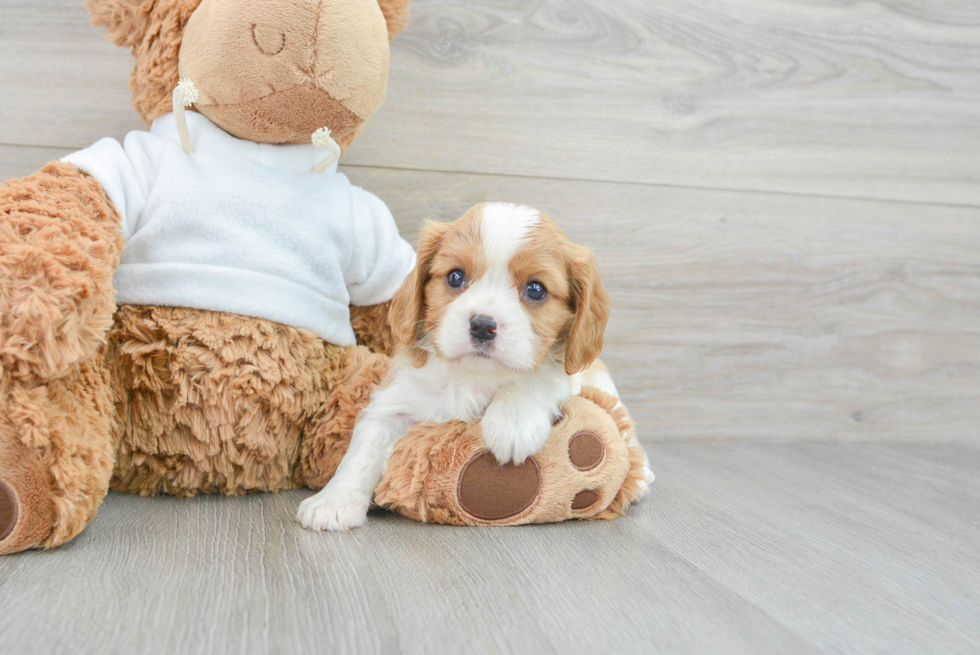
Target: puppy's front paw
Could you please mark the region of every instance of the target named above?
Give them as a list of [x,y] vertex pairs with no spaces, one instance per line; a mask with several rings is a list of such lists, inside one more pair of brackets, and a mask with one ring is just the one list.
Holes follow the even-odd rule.
[[336,531],[347,530],[364,525],[367,520],[367,513],[370,503],[370,497],[360,493],[341,490],[332,490],[328,487],[301,503],[297,515],[297,521],[306,529],[321,531]]
[[481,431],[487,447],[501,464],[512,462],[519,465],[529,457],[540,451],[549,437],[551,432],[554,412],[547,408],[537,408],[520,412],[507,411],[508,408],[491,403],[481,421]]

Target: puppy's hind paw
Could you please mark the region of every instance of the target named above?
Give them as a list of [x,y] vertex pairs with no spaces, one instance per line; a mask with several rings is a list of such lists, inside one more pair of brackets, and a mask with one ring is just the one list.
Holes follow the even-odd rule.
[[354,492],[336,491],[326,489],[302,502],[297,513],[297,521],[306,529],[317,531],[344,531],[364,525],[367,520],[367,514],[370,503],[370,498],[362,494]]

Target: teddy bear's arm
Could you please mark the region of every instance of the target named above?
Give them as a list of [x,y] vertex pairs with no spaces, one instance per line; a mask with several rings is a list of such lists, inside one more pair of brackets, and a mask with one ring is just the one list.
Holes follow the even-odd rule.
[[120,229],[121,217],[98,181],[71,164],[53,161],[33,175],[8,181],[0,190],[0,367],[19,376],[34,375],[49,379],[63,376],[73,364],[94,356],[105,342],[115,308],[112,279],[119,262],[123,241]]
[[390,299],[415,266],[415,253],[413,248],[400,234],[398,226],[388,207],[375,195],[359,187],[351,186],[352,227],[350,235],[350,254],[344,269],[344,281],[349,294],[351,304],[365,306],[377,304]]
[[390,210],[377,196],[359,187],[352,186],[353,227],[351,256],[344,273],[351,304],[350,310],[351,324],[358,343],[374,352],[390,355],[393,351],[394,342],[387,318],[391,299],[415,264],[414,250],[401,236]]

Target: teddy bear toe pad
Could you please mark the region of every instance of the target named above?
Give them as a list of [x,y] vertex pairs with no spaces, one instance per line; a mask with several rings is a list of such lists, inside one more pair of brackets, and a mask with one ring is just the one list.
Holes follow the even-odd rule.
[[583,490],[575,495],[572,501],[571,508],[574,510],[584,510],[594,505],[599,499],[599,494],[594,490]]
[[17,523],[19,512],[19,507],[15,493],[11,487],[5,482],[0,479],[0,542],[3,542],[13,531]]
[[584,431],[575,434],[569,441],[568,452],[569,460],[575,468],[581,471],[588,471],[593,469],[601,463],[604,453],[604,447],[600,438],[593,433]]
[[55,520],[55,509],[48,481],[41,466],[30,450],[9,433],[0,432],[0,555],[16,552],[41,545],[52,533]]
[[40,486],[37,481],[28,478],[8,481],[0,479],[0,555],[16,552],[38,546],[51,534],[54,511],[47,496],[47,489]]

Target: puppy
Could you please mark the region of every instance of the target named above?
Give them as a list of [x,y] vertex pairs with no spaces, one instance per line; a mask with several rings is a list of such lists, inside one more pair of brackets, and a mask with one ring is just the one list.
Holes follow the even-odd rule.
[[[473,420],[480,418],[484,442],[500,463],[520,463],[543,447],[560,412],[559,405],[581,382],[570,377],[588,367],[600,354],[610,301],[601,283],[592,252],[572,243],[554,221],[531,207],[489,202],[475,207],[453,223],[428,223],[423,231],[415,269],[392,300],[389,318],[399,349],[385,384],[374,391],[370,402],[359,415],[347,453],[327,486],[300,505],[297,519],[304,527],[316,530],[345,530],[364,524],[371,498],[394,446],[413,424],[424,421]],[[616,393],[607,374],[600,374],[606,388]]]

